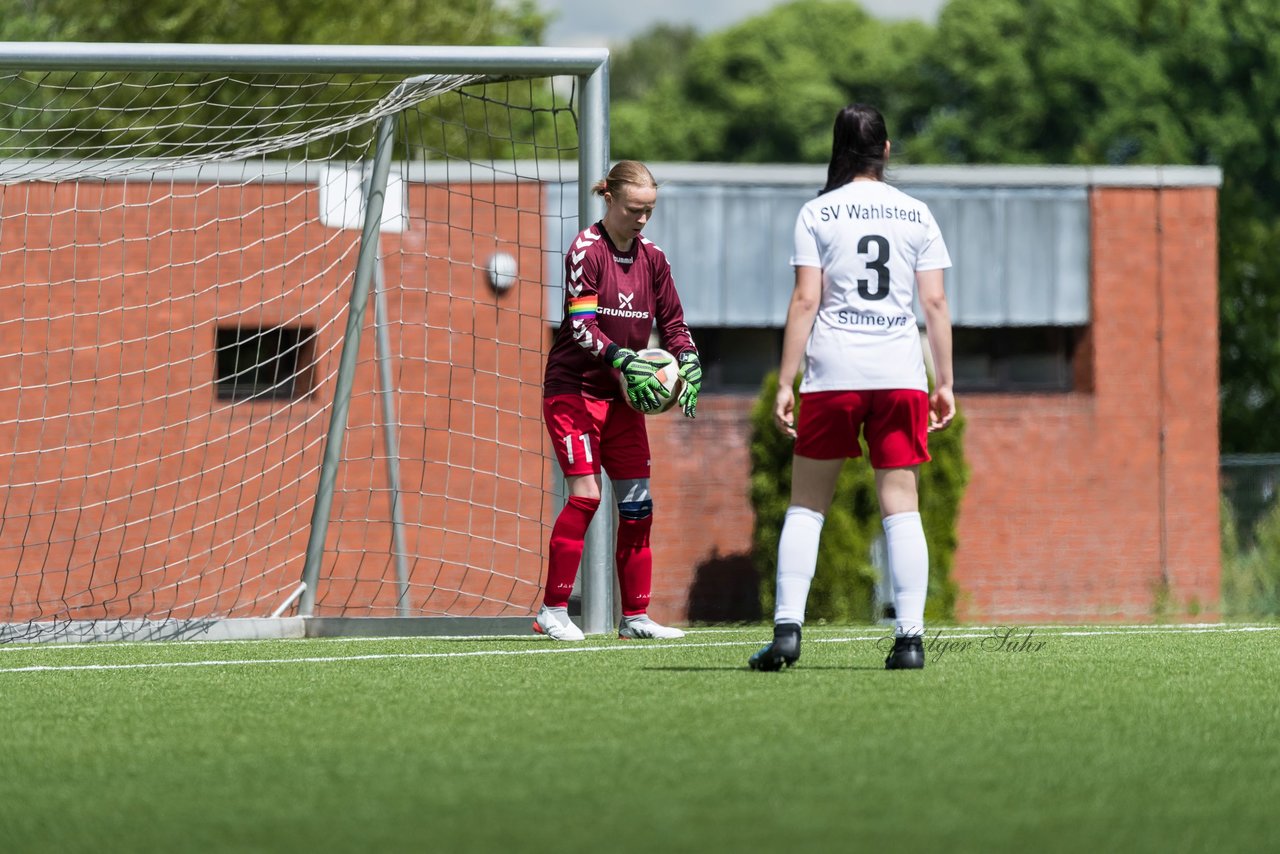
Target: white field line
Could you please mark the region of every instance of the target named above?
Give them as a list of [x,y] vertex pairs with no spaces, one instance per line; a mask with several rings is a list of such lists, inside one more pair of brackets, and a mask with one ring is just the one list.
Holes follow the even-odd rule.
[[[300,638],[219,639],[215,640],[193,639],[100,642],[104,648],[108,645],[114,649],[127,644],[137,644],[148,649],[176,646],[189,648],[202,645],[227,646],[269,643],[311,645],[377,643],[399,641],[484,641],[504,640],[514,642],[545,643],[546,639],[532,633],[525,635],[424,635]],[[1061,635],[1087,630],[1105,630],[1109,633],[1202,633],[1206,631],[1265,631],[1280,630],[1280,625],[1239,623],[1226,624],[1208,623],[1150,624],[1009,624],[941,626],[929,629],[929,636],[940,630],[948,637],[962,637],[951,632],[992,632],[1012,629],[1020,634],[1030,630]],[[0,654],[39,650],[54,653],[64,651],[83,651],[94,645],[87,643],[13,643],[0,643]],[[768,625],[757,627],[698,628],[686,630],[688,636],[737,635],[750,632],[767,639]],[[814,625],[805,627],[805,640],[817,640],[817,632],[847,632],[847,627]],[[885,635],[892,627],[886,624],[880,627]]]
[[[364,661],[443,659],[599,652],[643,651],[661,649],[756,646],[764,642],[759,638],[749,640],[734,641],[620,644],[604,646],[540,646],[536,648],[512,650],[482,650],[455,652],[393,653],[261,659],[222,659],[179,662],[156,662],[121,664],[35,665],[19,667],[0,668],[0,674],[66,671],[111,671],[203,667],[225,667],[259,665],[315,664]],[[1280,626],[1201,626],[1193,628],[1152,627],[1135,631],[1097,630],[1072,630],[1056,633],[1055,637],[1069,636],[1074,637],[1146,634],[1225,634],[1280,631]],[[809,643],[848,643],[885,640],[886,633],[837,637],[806,638]],[[991,632],[974,632],[966,629],[964,633],[942,634],[944,640],[986,639],[992,637]]]
[[[1149,633],[1154,631],[1171,634],[1181,632],[1199,633],[1207,631],[1280,630],[1280,623],[1198,623],[1140,624],[1082,623],[1068,624],[1061,623],[1029,624],[1010,622],[989,625],[981,624],[933,625],[927,631],[931,635],[940,630],[945,635],[952,632],[987,632],[1011,630],[1021,633],[1028,631],[1059,633],[1079,631],[1105,631],[1109,633]],[[737,627],[688,629],[689,635],[740,633],[754,629]],[[804,627],[805,639],[809,638],[810,633],[847,631],[848,627],[812,625]],[[891,621],[875,627],[887,633],[892,627]]]

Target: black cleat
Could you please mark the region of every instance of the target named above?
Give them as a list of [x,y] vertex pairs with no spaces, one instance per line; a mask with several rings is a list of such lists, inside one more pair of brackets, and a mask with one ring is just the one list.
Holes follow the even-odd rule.
[[777,671],[795,664],[800,657],[801,627],[794,623],[775,624],[773,641],[752,655],[748,662],[750,669],[762,671]]
[[885,669],[924,669],[924,654],[922,637],[918,635],[895,637],[893,647],[885,660]]

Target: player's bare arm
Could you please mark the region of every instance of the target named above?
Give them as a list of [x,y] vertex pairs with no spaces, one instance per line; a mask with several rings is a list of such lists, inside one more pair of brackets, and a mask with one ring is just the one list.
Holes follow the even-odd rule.
[[787,313],[779,375],[779,387],[775,401],[775,420],[779,428],[790,437],[796,437],[794,412],[795,404],[793,387],[808,338],[812,329],[821,299],[822,281],[822,269],[815,267],[797,266],[795,270],[795,284]]
[[944,430],[953,420],[956,410],[953,388],[952,332],[949,309],[944,287],[944,270],[917,271],[917,283],[922,308],[925,315],[927,335],[933,360],[935,379],[934,387],[930,395],[930,415],[929,432]]

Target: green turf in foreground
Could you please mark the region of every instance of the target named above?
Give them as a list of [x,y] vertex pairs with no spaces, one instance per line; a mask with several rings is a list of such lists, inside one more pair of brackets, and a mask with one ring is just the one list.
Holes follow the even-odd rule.
[[1025,629],[1001,645],[982,629],[945,629],[924,672],[884,672],[877,629],[811,628],[798,667],[775,675],[747,671],[744,659],[769,635],[766,629],[704,631],[664,645],[589,639],[585,650],[534,639],[479,640],[303,641],[0,648],[0,839],[8,852],[199,851],[824,851],[828,850],[1063,851],[1257,851],[1274,846],[1276,741],[1280,716],[1274,679],[1280,668],[1280,630],[1102,629],[1037,629],[1025,644]]

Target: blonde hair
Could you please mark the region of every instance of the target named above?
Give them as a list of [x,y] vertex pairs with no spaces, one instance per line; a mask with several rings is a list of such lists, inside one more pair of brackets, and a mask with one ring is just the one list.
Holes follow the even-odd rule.
[[615,164],[606,177],[599,180],[593,185],[592,190],[594,194],[602,196],[607,192],[615,198],[619,195],[624,185],[646,186],[656,189],[657,184],[649,169],[641,162],[633,160],[622,160]]

